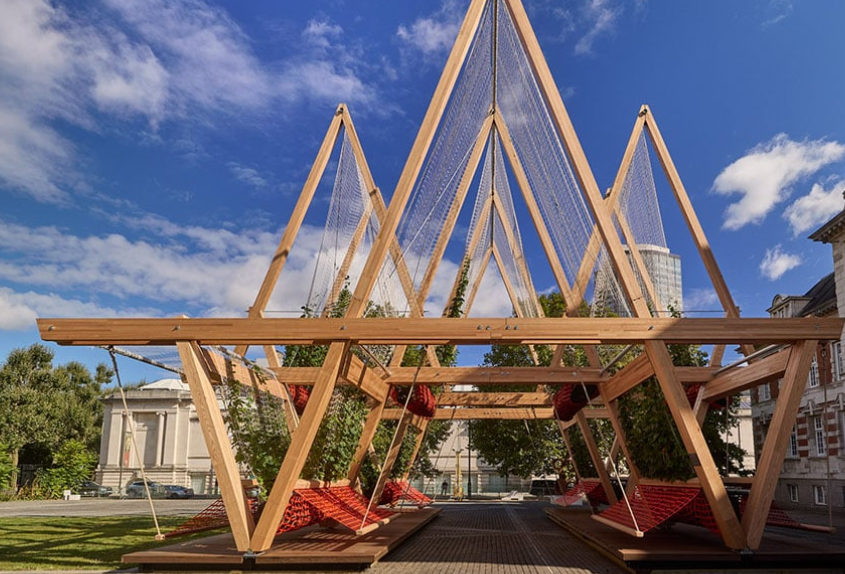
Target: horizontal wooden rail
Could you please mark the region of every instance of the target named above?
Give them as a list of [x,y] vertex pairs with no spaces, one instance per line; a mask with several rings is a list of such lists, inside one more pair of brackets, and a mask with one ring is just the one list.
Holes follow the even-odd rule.
[[759,344],[805,340],[834,340],[840,337],[845,318],[802,318],[540,318],[521,319],[517,318],[371,318],[337,319],[236,318],[98,319],[38,319],[41,339],[67,345],[171,345],[178,341],[194,341],[210,345],[240,345],[304,344],[349,341],[365,344],[461,344],[470,345],[493,344],[624,344],[647,341],[662,341],[668,343]]

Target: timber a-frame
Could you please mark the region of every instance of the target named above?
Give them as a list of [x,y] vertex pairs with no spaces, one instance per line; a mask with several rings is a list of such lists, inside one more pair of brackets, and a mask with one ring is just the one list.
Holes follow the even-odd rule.
[[[578,424],[612,503],[613,487],[586,420],[590,417],[608,417],[630,465],[632,486],[642,479],[636,468],[637,454],[627,448],[615,401],[649,378],[656,377],[724,543],[733,550],[758,548],[805,381],[819,341],[839,339],[844,321],[830,318],[778,319],[741,319],[650,109],[641,108],[610,194],[602,196],[520,0],[472,0],[388,208],[373,180],[346,107],[339,106],[247,319],[39,319],[41,338],[66,345],[176,345],[217,475],[237,549],[258,553],[270,548],[336,385],[353,384],[373,400],[348,477],[353,483],[381,419],[401,419],[399,429],[426,423],[397,409],[385,409],[390,385],[529,385],[595,384],[601,392],[595,408],[582,411],[569,423],[559,423],[562,430]],[[407,272],[397,231],[483,19],[498,18],[499,10],[507,14],[557,138],[561,144],[593,224],[578,272],[567,277],[509,127],[494,99],[467,154],[467,163],[422,281],[416,285]],[[482,318],[424,318],[422,309],[486,144],[501,145],[567,309],[566,317],[525,316]],[[341,129],[348,132],[380,229],[357,280],[344,317],[318,320],[266,318],[264,313]],[[658,297],[617,200],[636,143],[643,132],[648,136],[724,311],[724,318],[699,319],[652,316]],[[202,350],[205,345],[232,345],[242,355],[250,345],[264,347],[274,380],[261,382],[269,391],[286,400],[292,435],[291,444],[259,520],[253,524],[239,479],[237,466],[211,384],[226,367],[216,363]],[[784,380],[742,518],[737,515],[701,430],[709,403],[777,378]],[[554,418],[551,401],[546,393],[446,392],[440,396],[435,419],[510,418]],[[499,369],[486,367],[440,367],[432,349],[444,345],[555,345],[552,366]],[[612,318],[578,317],[601,247],[607,256],[633,316]],[[408,316],[399,318],[363,318],[382,266],[391,258],[408,302]],[[429,364],[420,368],[400,366],[402,351],[395,351],[391,363],[375,370],[362,362],[351,349],[371,345],[425,345]],[[275,348],[286,345],[329,345],[322,367],[282,367]],[[705,367],[675,367],[667,349],[669,343],[715,345],[711,364]],[[641,346],[644,353],[614,373],[600,360],[597,345]],[[518,240],[506,237],[510,256],[491,246],[483,261],[513,256],[523,283],[532,284]],[[311,397],[300,418],[290,409],[287,385],[312,385]],[[561,363],[564,345],[582,345],[589,360],[589,367],[564,367]],[[747,358],[747,368],[720,367],[725,345],[738,345]],[[507,219],[493,188],[486,214]],[[357,233],[338,278],[344,278],[360,237]],[[684,386],[701,384],[695,403],[691,407]],[[504,283],[519,281],[498,264]],[[397,453],[389,453],[381,465],[389,470]],[[755,353],[767,345],[776,345],[779,352]],[[520,308],[512,287],[508,289],[514,309]],[[468,287],[470,304],[480,277]],[[335,297],[340,287],[337,277],[332,292]]]

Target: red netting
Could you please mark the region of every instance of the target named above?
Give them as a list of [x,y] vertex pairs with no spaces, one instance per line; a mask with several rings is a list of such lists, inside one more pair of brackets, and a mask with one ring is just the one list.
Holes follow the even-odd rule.
[[[172,531],[165,534],[166,538],[179,536],[216,529],[229,526],[229,521],[222,498],[218,498],[207,507],[194,517],[179,526]],[[253,517],[257,515],[260,504],[257,498],[248,498]]]
[[[701,491],[699,487],[646,485],[637,485],[632,494],[627,497],[630,504],[630,510],[624,498],[597,515],[606,519],[635,530],[646,532],[660,525],[684,511]],[[636,525],[632,516],[636,519]]]
[[[419,416],[426,418],[432,418],[436,412],[436,398],[427,385],[416,385],[413,389],[413,393],[407,407],[408,411]],[[392,386],[390,392],[390,398],[400,406],[404,405],[407,398],[407,389],[403,387]]]
[[555,504],[563,506],[569,506],[576,503],[584,497],[586,497],[591,506],[596,507],[600,504],[608,504],[608,500],[601,482],[597,479],[581,479],[570,489],[562,495],[554,499]]
[[306,386],[298,385],[289,385],[289,389],[291,394],[293,404],[298,414],[301,415],[304,411],[310,396],[310,391]]
[[357,531],[362,528],[394,515],[394,513],[374,506],[367,511],[369,500],[349,486],[324,488],[304,489],[295,491],[322,516],[321,520],[332,519],[353,531]]
[[[572,419],[577,412],[587,405],[590,399],[595,398],[599,392],[598,386],[593,385],[565,384],[556,392],[553,398],[553,403],[556,417],[562,421],[568,421]],[[583,391],[586,386],[587,394]]]
[[292,494],[276,532],[277,535],[282,533],[299,529],[321,522],[324,518],[323,514],[301,495],[301,491],[295,490]]
[[699,491],[697,495],[688,506],[678,513],[674,520],[703,527],[715,533],[719,534],[719,529],[709,503],[703,491]]
[[[796,529],[809,530],[813,531],[818,530],[818,527],[801,523],[790,516],[772,500],[767,517],[766,524],[772,526],[776,526]],[[740,518],[744,513],[746,508],[748,495],[743,495],[740,499],[739,508],[740,506]]]
[[[694,384],[685,387],[685,390],[690,406],[694,406],[701,384]],[[726,405],[726,401],[723,398],[715,401],[711,401],[708,408],[716,410],[724,409]]]
[[[332,519],[352,530],[356,531],[365,526],[373,524],[395,513],[374,507],[367,513],[368,499],[348,486],[316,489],[300,489],[293,492],[277,530],[277,534],[298,529]],[[165,535],[165,537],[172,537],[210,530],[229,526],[229,520],[222,499],[217,499],[199,514]],[[258,518],[261,506],[257,498],[248,498],[254,519]],[[366,513],[367,519],[363,521]]]
[[401,500],[405,500],[415,503],[419,506],[427,505],[432,503],[431,499],[417,489],[413,487],[406,481],[388,481],[385,485],[379,501],[379,505],[391,505],[395,504]]

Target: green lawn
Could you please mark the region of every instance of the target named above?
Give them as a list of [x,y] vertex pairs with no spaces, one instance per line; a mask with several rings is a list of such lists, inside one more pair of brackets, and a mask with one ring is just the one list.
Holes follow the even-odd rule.
[[[0,570],[64,570],[107,569],[125,567],[120,561],[122,555],[131,552],[161,546],[188,539],[187,537],[161,542],[154,541],[155,529],[150,516],[124,516],[120,517],[26,517],[0,518]],[[162,532],[167,532],[185,521],[186,517],[159,517]],[[214,533],[206,532],[195,536],[207,536]]]

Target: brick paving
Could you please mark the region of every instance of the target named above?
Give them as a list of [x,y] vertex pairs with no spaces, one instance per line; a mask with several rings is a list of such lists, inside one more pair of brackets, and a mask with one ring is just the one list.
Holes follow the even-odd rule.
[[438,504],[442,511],[439,517],[366,572],[373,574],[425,574],[429,573],[480,574],[556,574],[621,573],[628,572],[572,536],[549,520],[542,510],[548,503],[536,502],[510,503],[477,503],[464,502]]

